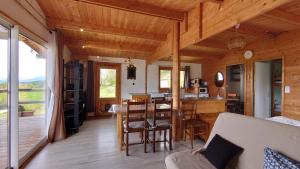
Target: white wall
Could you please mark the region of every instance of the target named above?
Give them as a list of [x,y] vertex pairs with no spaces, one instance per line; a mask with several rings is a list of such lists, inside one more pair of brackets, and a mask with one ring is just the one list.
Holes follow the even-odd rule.
[[[152,92],[156,93],[159,92],[159,78],[158,80],[159,74],[159,66],[172,66],[172,62],[164,61],[160,61],[152,64],[148,65],[148,70],[147,74],[148,78],[147,85],[148,92]],[[202,76],[202,66],[201,64],[189,63],[181,63],[181,66],[190,66],[190,74],[191,78],[201,78]]]
[[269,62],[256,62],[255,65],[255,79],[254,83],[255,89],[254,111],[255,117],[260,118],[266,118],[271,117],[271,63]]
[[[130,93],[145,93],[145,71],[146,64],[145,60],[135,59],[132,60],[134,65],[136,66],[136,80],[127,80],[127,68],[128,64],[124,62],[127,59],[123,58],[101,57],[98,59],[94,57],[89,57],[89,59],[98,62],[102,62],[121,63],[121,96],[123,99],[127,98],[127,99],[131,98]],[[148,77],[147,84],[148,92],[158,92],[158,72],[159,66],[172,66],[172,62],[165,62],[161,61],[148,65],[147,74],[147,79]],[[186,63],[182,63],[181,66],[191,66],[191,78],[201,78],[201,64]]]

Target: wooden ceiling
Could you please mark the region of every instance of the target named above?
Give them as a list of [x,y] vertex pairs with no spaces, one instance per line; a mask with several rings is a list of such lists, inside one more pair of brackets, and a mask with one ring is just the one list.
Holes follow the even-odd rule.
[[[48,26],[52,29],[59,29],[63,34],[66,40],[66,44],[71,51],[73,56],[77,56],[81,58],[93,56],[130,57],[135,58],[146,59],[153,54],[156,49],[167,39],[167,35],[171,31],[174,21],[182,21],[186,16],[188,11],[192,9],[201,2],[216,3],[222,5],[223,0],[122,0],[53,0],[49,1],[41,0],[37,0],[40,6],[46,15]],[[300,29],[300,2],[296,0],[241,24],[238,30],[232,28],[200,42],[189,46],[180,51],[183,61],[199,62],[203,59],[209,58],[216,59],[221,58],[229,52],[227,44],[230,39],[238,35],[245,37],[248,43],[264,38],[271,38],[283,32]],[[161,58],[165,60],[169,58]],[[225,2],[231,0],[224,0]]]

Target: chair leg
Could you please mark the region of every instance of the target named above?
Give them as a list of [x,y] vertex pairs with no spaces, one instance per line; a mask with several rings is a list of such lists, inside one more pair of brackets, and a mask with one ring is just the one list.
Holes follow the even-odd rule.
[[153,129],[153,152],[155,152],[155,148],[156,140],[156,131],[157,130]]
[[143,143],[144,139],[144,132],[140,132],[141,143]]
[[147,153],[147,138],[148,140],[147,135],[147,131],[145,128],[144,133],[144,153]]
[[172,150],[173,149],[172,146],[172,128],[170,128],[169,131],[169,149]]
[[191,139],[190,137],[191,141],[191,147],[193,150],[193,146],[194,136],[194,129],[195,128],[191,127],[191,135],[190,133],[191,137],[190,135]]
[[164,142],[166,145],[167,137],[166,139],[167,134],[167,130],[164,130]]
[[130,133],[126,132],[126,156],[130,155],[129,154],[128,152],[129,140],[129,134]]

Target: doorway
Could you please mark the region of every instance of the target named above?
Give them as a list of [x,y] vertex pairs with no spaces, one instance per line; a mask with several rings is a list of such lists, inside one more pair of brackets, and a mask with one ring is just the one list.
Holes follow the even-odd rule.
[[120,64],[110,63],[100,63],[96,65],[96,86],[95,84],[96,92],[96,115],[107,115],[107,113],[112,103],[113,104],[119,104],[120,102],[120,82],[121,70],[121,66]]
[[255,64],[254,87],[254,116],[258,118],[268,118],[281,115],[282,85],[282,60],[280,59],[281,60],[264,61],[256,62]]
[[229,112],[241,114],[244,114],[244,66],[243,64],[239,64],[237,65],[233,65],[227,66],[226,71],[226,87],[227,111]]

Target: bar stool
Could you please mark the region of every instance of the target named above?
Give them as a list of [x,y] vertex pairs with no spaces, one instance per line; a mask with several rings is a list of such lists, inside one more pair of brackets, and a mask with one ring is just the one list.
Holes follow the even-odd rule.
[[197,117],[196,110],[197,112],[197,103],[198,102],[189,100],[187,101],[182,101],[181,104],[181,110],[180,108],[182,115],[182,123],[183,129],[184,141],[186,141],[186,136],[188,135],[190,139],[191,145],[192,150],[193,148],[193,143],[195,136],[200,136],[206,134],[208,131],[208,124],[202,120],[201,120],[198,118]]

